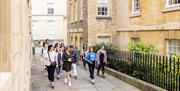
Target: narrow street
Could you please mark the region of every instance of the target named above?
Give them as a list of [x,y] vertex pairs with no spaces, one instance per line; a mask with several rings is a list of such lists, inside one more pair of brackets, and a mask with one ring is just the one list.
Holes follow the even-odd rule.
[[80,65],[78,68],[78,79],[76,80],[72,78],[72,85],[71,87],[67,86],[64,82],[64,72],[61,73],[61,79],[59,80],[55,79],[55,85],[56,85],[55,89],[51,89],[48,84],[48,80],[46,76],[43,75],[43,68],[40,63],[40,62],[37,57],[32,63],[31,81],[31,91],[140,91],[140,90],[124,82],[109,75],[106,75],[106,78],[104,79],[100,77],[95,76],[95,85],[92,85],[89,81],[89,75],[88,71],[83,70]]

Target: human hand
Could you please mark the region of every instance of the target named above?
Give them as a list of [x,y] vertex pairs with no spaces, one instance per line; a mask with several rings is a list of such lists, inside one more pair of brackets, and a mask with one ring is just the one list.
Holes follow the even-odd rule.
[[72,60],[72,58],[69,58],[68,61],[71,62]]

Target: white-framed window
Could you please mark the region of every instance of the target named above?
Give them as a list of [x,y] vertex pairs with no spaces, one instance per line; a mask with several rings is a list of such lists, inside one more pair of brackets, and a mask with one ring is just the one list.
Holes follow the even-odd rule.
[[108,16],[109,12],[108,8],[109,10],[108,6],[109,4],[108,0],[98,0],[97,5],[98,16]]
[[54,14],[54,4],[52,3],[47,3],[47,14],[51,15]]
[[80,12],[81,10],[80,18],[82,21],[83,17],[83,4],[84,0],[81,0],[80,4],[81,2],[80,7]]
[[131,38],[131,42],[136,43],[136,42],[140,42],[140,38],[136,37],[138,38]]
[[108,36],[99,36],[98,39],[99,39],[99,43],[102,43],[106,44],[110,42],[110,37]]
[[140,0],[132,0],[132,14],[135,14],[140,13]]
[[78,2],[79,1],[75,0],[75,5],[74,10],[75,8],[74,12],[75,16],[75,21],[79,20],[78,19]]
[[73,22],[74,18],[74,9],[72,1],[70,4],[70,18],[71,24]]
[[38,34],[39,33],[38,22],[39,21],[33,20],[32,23],[32,34],[33,36]]
[[49,20],[47,21],[48,27],[48,38],[50,39],[54,39],[54,37],[56,30],[55,21],[53,20]]
[[180,0],[166,0],[166,7],[173,7],[180,6]]
[[180,40],[168,40],[167,43],[167,54],[169,57],[173,55],[180,54]]

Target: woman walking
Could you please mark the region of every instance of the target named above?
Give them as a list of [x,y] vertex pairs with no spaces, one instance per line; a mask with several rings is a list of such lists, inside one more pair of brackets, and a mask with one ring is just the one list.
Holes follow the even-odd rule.
[[44,72],[45,70],[44,75],[47,76],[48,75],[46,65],[45,64],[47,51],[48,49],[48,44],[45,42],[43,42],[43,47],[41,51],[41,62],[44,68]]
[[89,68],[90,76],[92,84],[94,84],[95,80],[94,82],[94,74],[95,64],[96,58],[96,54],[97,53],[93,52],[93,48],[91,47],[89,47],[89,53],[87,53],[86,60],[88,64]]
[[57,53],[58,63],[56,67],[57,79],[60,79],[60,75],[62,62],[62,53],[63,55],[62,48],[60,46]]
[[83,49],[81,53],[82,58],[83,62],[84,70],[86,70],[86,62],[85,58],[88,52],[88,49],[86,45],[85,46],[84,44]]
[[66,83],[68,83],[68,86],[71,86],[70,75],[71,68],[72,60],[70,51],[70,47],[68,46],[66,47],[65,48],[65,53],[64,51],[62,59],[63,61],[63,70],[67,71],[66,72],[66,75],[64,81]]
[[103,46],[102,44],[101,49],[98,50],[97,55],[97,62],[99,66],[97,70],[97,76],[99,76],[99,74],[100,68],[102,71],[102,77],[105,78],[105,74],[104,76],[105,70],[105,66],[107,63],[107,54],[105,49],[104,51],[104,44]]
[[50,87],[54,88],[55,87],[54,80],[54,74],[57,62],[57,56],[55,51],[53,51],[53,45],[50,45],[49,44],[47,53],[46,58],[46,65],[48,73],[48,77],[50,85]]

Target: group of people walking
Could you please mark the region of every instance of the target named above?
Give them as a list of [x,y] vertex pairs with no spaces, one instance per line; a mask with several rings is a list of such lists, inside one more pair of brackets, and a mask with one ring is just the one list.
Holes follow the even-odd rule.
[[93,85],[95,83],[94,76],[94,69],[97,68],[97,76],[99,76],[99,71],[102,70],[102,77],[105,78],[104,71],[105,66],[107,63],[107,55],[103,45],[102,44],[101,49],[98,50],[97,53],[95,53],[92,47],[83,46],[83,47],[82,51],[80,51],[75,47],[73,45],[65,46],[62,42],[61,44],[57,43],[54,45],[50,44],[49,41],[45,40],[47,41],[43,42],[43,47],[41,51],[41,61],[45,69],[45,75],[47,75],[49,80],[49,84],[51,88],[55,88],[54,79],[55,70],[57,75],[57,79],[60,79],[60,75],[62,69],[63,70],[66,72],[65,75],[64,81],[68,86],[72,86],[71,81],[71,77],[72,77],[71,73],[73,73],[74,79],[77,79],[77,66],[78,58],[81,57],[83,61],[83,65],[85,70],[86,70],[86,64],[88,64],[90,76],[90,80]]

